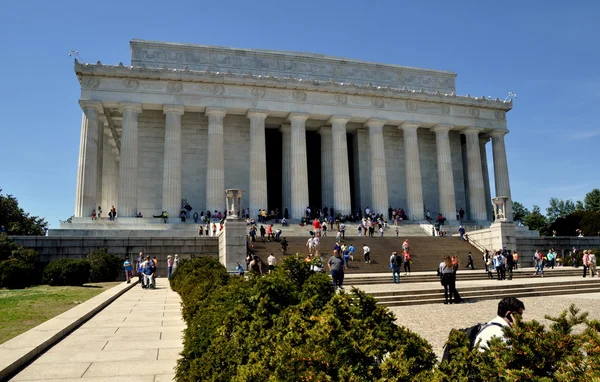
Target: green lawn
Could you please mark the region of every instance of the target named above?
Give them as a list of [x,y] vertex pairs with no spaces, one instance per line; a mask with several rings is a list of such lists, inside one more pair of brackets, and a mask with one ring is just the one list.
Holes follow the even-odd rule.
[[18,290],[0,289],[0,343],[3,343],[16,336],[56,316],[120,283],[115,281],[107,283],[99,283],[87,284],[81,287],[56,287],[44,285]]

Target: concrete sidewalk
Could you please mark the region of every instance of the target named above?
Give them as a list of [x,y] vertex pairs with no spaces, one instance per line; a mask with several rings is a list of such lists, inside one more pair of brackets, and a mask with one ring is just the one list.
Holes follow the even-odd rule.
[[171,381],[174,377],[176,362],[182,347],[182,332],[186,326],[181,316],[180,299],[178,294],[170,290],[167,279],[158,278],[156,290],[145,290],[137,285],[41,356],[16,375],[12,380],[17,381],[111,381],[131,381],[150,382]]

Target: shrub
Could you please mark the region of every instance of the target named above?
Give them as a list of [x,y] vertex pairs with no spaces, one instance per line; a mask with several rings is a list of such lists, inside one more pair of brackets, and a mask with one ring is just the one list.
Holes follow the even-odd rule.
[[213,259],[194,259],[180,265],[171,284],[181,294],[187,325],[182,356],[178,363],[177,378],[181,381],[211,380],[218,381],[305,380],[432,380],[435,357],[430,345],[416,334],[394,324],[395,317],[385,308],[376,304],[375,299],[355,289],[350,293],[335,294],[329,277],[322,273],[315,274],[300,256],[286,259],[281,267],[265,277],[252,276],[248,279],[227,275],[225,269]]
[[96,249],[86,256],[86,260],[89,262],[90,268],[90,282],[110,282],[116,280],[122,267],[122,260],[117,257],[116,255],[107,253],[106,249]]
[[21,289],[37,283],[39,280],[38,273],[33,265],[14,259],[0,261],[0,287],[12,289]]
[[42,283],[50,285],[58,285],[79,286],[89,281],[90,271],[90,263],[86,260],[63,259],[50,262],[45,268],[43,272]]

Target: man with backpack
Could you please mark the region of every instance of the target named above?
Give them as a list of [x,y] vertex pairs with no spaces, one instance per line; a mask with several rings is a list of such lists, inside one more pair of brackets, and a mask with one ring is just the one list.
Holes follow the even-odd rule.
[[399,284],[400,282],[400,276],[402,261],[402,257],[397,254],[397,252],[393,252],[390,258],[390,267],[392,271],[392,275],[393,283],[395,283]]
[[[504,340],[504,328],[513,326],[516,314],[521,316],[525,309],[524,303],[518,299],[513,297],[504,297],[498,304],[497,313],[497,317],[485,324],[480,323],[468,328],[460,329],[452,329],[451,333],[455,331],[463,332],[469,340],[469,350],[477,347],[479,351],[485,351],[488,347],[488,343],[494,336]],[[447,343],[444,347],[442,361],[447,362],[451,360],[454,348]]]

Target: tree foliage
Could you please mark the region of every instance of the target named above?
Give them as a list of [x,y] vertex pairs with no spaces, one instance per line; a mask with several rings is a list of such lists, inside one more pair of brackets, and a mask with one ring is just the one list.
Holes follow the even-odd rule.
[[540,206],[534,205],[532,210],[529,214],[525,216],[524,221],[525,225],[526,225],[532,230],[538,230],[541,235],[548,235],[548,221],[545,216],[540,212]]
[[530,211],[518,201],[513,201],[512,207],[513,209],[513,218],[514,222],[519,223],[517,224],[524,225],[525,223],[525,217],[530,214]]
[[85,259],[89,262],[90,268],[89,282],[110,282],[116,280],[122,267],[122,260],[117,257],[116,255],[108,253],[106,249],[96,249],[87,255]]
[[576,205],[571,199],[565,200],[560,199],[552,197],[549,202],[549,206],[546,211],[546,216],[550,222],[554,222],[557,218],[561,217],[565,217],[576,211]]
[[596,212],[600,211],[600,189],[596,188],[586,194],[584,200],[585,206],[585,210],[590,211],[596,211]]
[[0,226],[5,226],[6,230],[9,235],[44,235],[48,227],[48,223],[42,218],[35,216],[31,216],[19,207],[17,198],[11,195],[2,195],[2,189],[0,189]]

